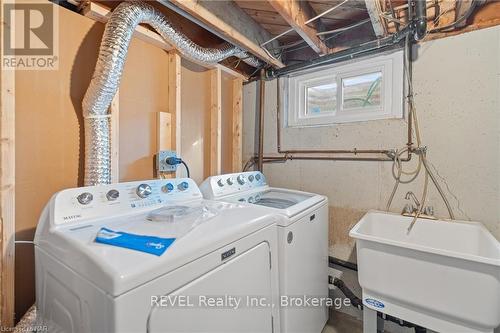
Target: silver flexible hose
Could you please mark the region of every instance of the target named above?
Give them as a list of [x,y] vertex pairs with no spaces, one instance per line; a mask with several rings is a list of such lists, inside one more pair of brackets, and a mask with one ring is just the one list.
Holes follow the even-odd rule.
[[454,214],[450,204],[442,188],[439,184],[433,173],[429,168],[426,156],[424,155],[422,159],[422,162],[428,174],[439,193],[444,202],[445,205],[447,209],[451,220],[455,220],[455,216]]
[[[408,228],[408,233],[410,232],[419,216],[421,215],[427,197],[428,187],[428,179],[430,178],[438,191],[448,211],[451,220],[455,219],[453,211],[449,202],[440,185],[428,165],[425,149],[418,153],[419,161],[416,169],[409,172],[402,171],[402,164],[400,160],[400,155],[412,148],[410,147],[405,147],[400,152],[396,151],[392,168],[392,174],[396,181],[386,206],[386,210],[389,211],[392,201],[400,183],[404,183],[405,184],[413,182],[418,176],[423,164],[425,172],[424,185],[420,204],[416,213]],[[409,68],[410,61],[408,55],[410,51],[409,36],[407,36],[405,43],[404,69],[409,91],[408,97],[409,117],[414,123],[414,130],[417,141],[417,148],[421,147],[421,138],[417,113],[413,98],[412,72]],[[402,173],[403,174],[411,176],[408,180],[401,180]]]
[[147,3],[136,1],[120,3],[112,13],[106,25],[100,47],[97,61],[93,76],[82,103],[85,129],[85,186],[111,183],[111,154],[110,131],[110,116],[108,109],[120,83],[124,65],[130,42],[136,27],[140,24],[148,24],[158,32],[163,39],[174,46],[185,57],[195,62],[209,64],[215,64],[231,56],[235,56],[254,67],[259,67],[261,64],[259,60],[239,48],[228,43],[223,44],[220,48],[205,48],[196,44],[181,32],[175,29],[165,16],[159,11]]

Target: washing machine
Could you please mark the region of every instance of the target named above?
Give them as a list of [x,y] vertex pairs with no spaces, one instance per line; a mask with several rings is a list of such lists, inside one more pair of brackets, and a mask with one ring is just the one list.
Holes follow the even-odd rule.
[[[123,183],[68,189],[55,194],[44,209],[37,228],[35,239],[37,324],[47,326],[48,332],[150,332],[228,332],[280,332],[279,308],[271,306],[279,301],[277,251],[277,218],[264,209],[257,209],[239,204],[204,200],[198,186],[190,179],[172,179]],[[114,238],[116,234],[125,235],[130,238]],[[144,252],[141,246],[146,246],[148,251]]]
[[283,333],[320,333],[328,318],[328,202],[326,197],[321,195],[288,189],[270,187],[267,183],[265,176],[260,172],[244,172],[210,177],[201,184],[200,188],[205,198],[213,200],[218,200],[230,203],[243,203],[256,208],[262,208],[281,217],[278,223],[278,239],[280,288],[280,312],[281,328]]

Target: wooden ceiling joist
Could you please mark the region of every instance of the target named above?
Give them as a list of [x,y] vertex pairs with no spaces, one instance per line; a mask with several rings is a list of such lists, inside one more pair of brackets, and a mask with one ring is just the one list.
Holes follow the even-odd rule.
[[326,54],[330,51],[327,46],[317,35],[318,29],[314,27],[318,22],[313,22],[310,24],[305,23],[316,15],[308,2],[297,0],[268,0],[269,3],[285,20],[308,44],[317,54]]
[[[209,10],[198,1],[194,0],[170,0],[170,2],[176,5],[176,6],[195,18],[215,31],[226,40],[251,53],[267,63],[275,67],[281,68],[285,66],[281,61],[269,55],[256,41],[252,40],[244,34]],[[229,6],[224,8],[224,10],[230,11],[232,7]],[[255,27],[262,29],[256,22]],[[159,0],[160,4],[166,0]]]
[[[157,33],[140,25],[135,28],[134,37],[167,51],[175,50],[174,46],[168,43]],[[88,2],[82,10],[82,14],[87,17],[99,22],[106,23],[111,15],[111,10],[98,3],[92,2]],[[218,68],[230,75],[236,78],[240,78],[246,81],[249,78],[246,74],[238,72],[233,69],[220,64],[216,64],[214,65],[206,65],[205,68]]]
[[[154,45],[167,51],[173,50],[173,46],[169,44],[158,34],[150,30],[143,26],[137,26],[133,36],[146,42]],[[111,15],[111,10],[97,3],[89,2],[83,7],[82,14],[87,17],[99,22],[106,23]]]
[[[236,28],[241,33],[246,36],[251,40],[260,45],[272,38],[271,34],[259,24],[248,14],[232,0],[219,0],[215,1],[211,0],[199,0],[200,4],[225,22],[231,26]],[[280,46],[277,40],[273,43],[268,46],[274,48]],[[279,13],[275,15],[279,17]]]
[[379,0],[365,0],[366,7],[371,20],[372,26],[376,36],[378,37],[382,37],[387,35],[387,30],[381,18],[381,15],[380,4]]

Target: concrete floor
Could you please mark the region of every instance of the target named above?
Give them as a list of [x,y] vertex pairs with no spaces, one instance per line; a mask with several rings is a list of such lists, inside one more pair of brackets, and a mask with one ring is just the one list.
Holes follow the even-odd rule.
[[362,322],[353,317],[343,313],[336,311],[331,311],[330,318],[322,332],[323,333],[362,333]]

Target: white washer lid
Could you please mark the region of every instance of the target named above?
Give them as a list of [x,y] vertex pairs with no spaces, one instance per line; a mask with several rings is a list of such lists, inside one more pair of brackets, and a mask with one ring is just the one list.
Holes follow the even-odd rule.
[[149,212],[143,212],[139,214],[122,216],[109,219],[88,221],[84,226],[73,227],[69,226],[60,228],[41,234],[36,243],[36,247],[46,252],[92,282],[107,293],[116,296],[154,279],[206,254],[276,222],[276,218],[271,215],[269,211],[254,207],[202,200],[198,203],[219,208],[218,214],[199,224],[171,245],[162,256],[156,256],[151,254],[119,247],[102,244],[94,242],[97,231],[104,226],[114,230],[145,235],[163,237],[170,237],[178,232],[174,223],[168,222],[154,222],[146,220]]
[[298,204],[315,196],[312,194],[285,191],[281,189],[268,189],[268,190],[260,192],[254,195],[254,199],[253,203],[257,205],[280,209],[286,209]]
[[[250,203],[256,206],[261,206],[275,213],[284,215],[289,218],[293,218],[295,216],[320,203],[328,201],[326,197],[322,195],[300,191],[280,188],[268,187],[266,186],[264,189],[260,188],[250,191],[243,191],[238,194],[220,199],[229,202],[245,202]],[[284,220],[280,220],[279,224],[282,225],[284,224],[288,225],[290,221]]]

